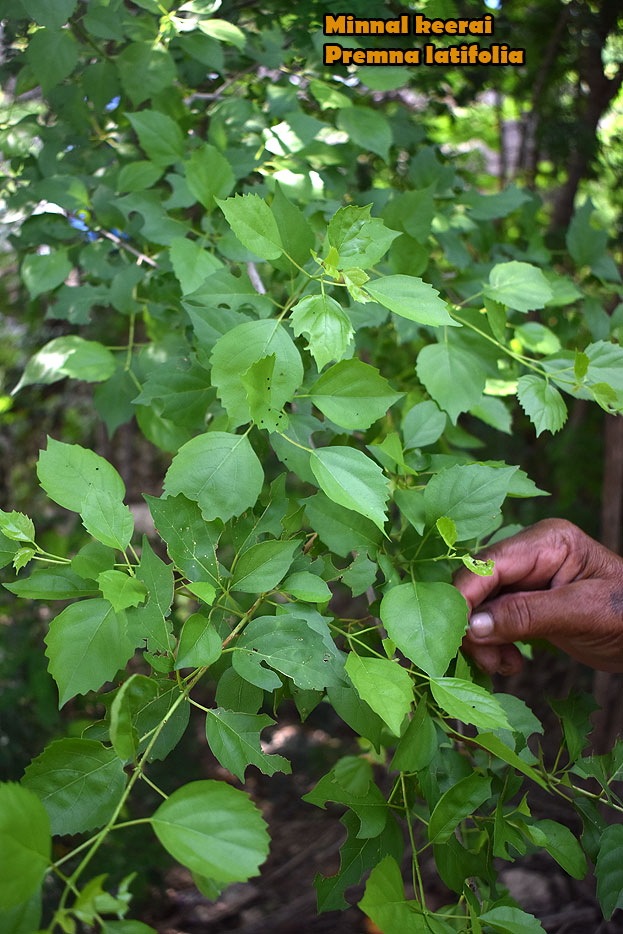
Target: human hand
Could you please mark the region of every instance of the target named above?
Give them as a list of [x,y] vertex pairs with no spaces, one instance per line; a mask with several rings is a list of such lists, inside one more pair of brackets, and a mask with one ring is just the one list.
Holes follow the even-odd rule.
[[470,610],[470,624],[462,648],[472,656],[480,668],[489,673],[514,674],[521,669],[523,658],[513,642],[539,638],[546,639],[576,659],[596,669],[612,672],[623,672],[623,559],[588,536],[567,520],[549,519],[540,522],[511,537],[483,550],[479,557],[492,558],[496,564],[490,577],[481,577],[464,568],[457,573],[454,583],[466,599]]

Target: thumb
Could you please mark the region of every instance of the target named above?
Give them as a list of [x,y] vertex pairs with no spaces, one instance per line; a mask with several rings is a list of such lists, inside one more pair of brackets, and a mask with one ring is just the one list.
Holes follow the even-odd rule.
[[586,632],[587,622],[595,612],[595,594],[591,594],[592,588],[589,582],[580,581],[554,589],[542,591],[529,591],[506,594],[483,604],[471,615],[467,636],[470,640],[481,644],[498,645],[538,638],[543,638],[553,642],[558,642]]

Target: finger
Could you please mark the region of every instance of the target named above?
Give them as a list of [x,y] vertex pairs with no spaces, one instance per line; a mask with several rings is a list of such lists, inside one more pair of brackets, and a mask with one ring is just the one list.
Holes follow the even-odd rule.
[[466,599],[470,610],[506,589],[528,590],[548,588],[554,584],[558,585],[566,583],[578,575],[585,561],[587,542],[593,542],[576,527],[563,520],[545,520],[503,541],[483,550],[479,557],[490,558],[494,561],[493,575],[484,578],[463,567],[457,574],[453,582]]
[[521,669],[523,664],[523,657],[515,645],[483,645],[465,640],[462,649],[471,656],[476,664],[481,670],[490,675],[499,674],[506,676],[518,673]]
[[623,622],[613,619],[612,609],[608,601],[609,592],[600,581],[580,581],[547,591],[528,591],[502,595],[482,605],[472,614],[466,638],[483,645],[500,645],[537,638],[544,638],[557,644],[576,638],[598,638],[602,632],[613,637],[613,628],[623,629]]

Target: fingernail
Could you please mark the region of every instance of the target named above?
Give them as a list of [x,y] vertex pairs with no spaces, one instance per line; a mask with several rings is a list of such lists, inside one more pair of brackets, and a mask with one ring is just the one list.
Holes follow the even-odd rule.
[[494,622],[490,613],[486,612],[477,612],[472,615],[469,625],[470,630],[473,635],[478,638],[483,638],[492,634],[494,629]]

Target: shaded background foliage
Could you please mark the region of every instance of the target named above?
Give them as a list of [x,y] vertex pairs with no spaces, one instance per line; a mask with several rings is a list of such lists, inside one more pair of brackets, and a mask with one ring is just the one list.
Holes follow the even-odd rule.
[[[179,304],[180,288],[165,249],[171,238],[188,231],[221,238],[221,251],[231,262],[254,262],[212,214],[212,230],[197,229],[205,215],[178,173],[135,183],[158,194],[139,205],[118,184],[117,164],[144,160],[126,113],[150,106],[226,154],[243,189],[268,194],[278,176],[291,199],[309,204],[309,222],[320,230],[323,218],[314,184],[318,178],[334,211],[344,199],[384,211],[387,189],[413,183],[412,156],[436,142],[441,163],[459,171],[460,188],[492,193],[512,182],[541,196],[483,221],[464,240],[466,275],[455,287],[466,299],[475,262],[498,244],[577,276],[585,294],[579,303],[541,319],[560,334],[564,345],[621,336],[620,277],[623,222],[621,187],[623,46],[618,3],[505,2],[496,11],[496,39],[528,50],[524,69],[383,70],[336,71],[338,82],[320,66],[321,25],[326,3],[231,3],[195,5],[197,10],[241,27],[248,40],[205,35],[193,47],[184,32],[173,29],[155,2],[73,4],[69,28],[63,31],[65,50],[37,49],[29,3],[3,2],[3,87],[1,140],[5,188],[0,365],[2,505],[35,515],[47,549],[71,555],[83,539],[79,526],[59,527],[57,513],[33,483],[35,461],[47,434],[91,447],[118,466],[133,504],[145,492],[157,495],[170,456],[201,424],[145,414],[137,427],[132,400],[137,393],[124,368],[129,317],[136,321],[136,346],[164,336]],[[547,500],[513,500],[505,512],[505,522],[526,524],[548,514],[568,517],[613,548],[619,548],[623,481],[623,441],[618,418],[575,398],[563,433],[536,437],[527,417],[514,412],[512,434],[503,436],[467,412],[450,442],[478,456],[480,440],[488,456],[519,464],[552,496]],[[40,645],[51,611],[34,604],[17,603],[3,590],[0,669],[2,726],[0,761],[4,777],[18,779],[25,765],[50,737],[79,729],[98,714],[91,701],[79,698],[60,713]],[[108,392],[73,380],[26,387],[10,396],[30,356],[50,339],[77,331],[116,348],[119,370]],[[309,84],[315,77],[330,89],[385,115],[391,125],[395,159],[385,160],[356,141],[331,140],[336,107],[325,105]],[[590,688],[590,673],[546,654],[506,690],[518,692],[545,718],[542,694],[563,694],[574,683]],[[591,261],[573,267],[564,251],[568,223],[585,195],[598,207],[591,223],[614,245],[614,264],[590,271]],[[291,736],[310,784],[338,757],[329,737],[352,743],[322,708]],[[285,850],[293,845],[286,828],[300,815],[279,777],[256,777],[258,790],[281,815]],[[28,273],[29,257],[46,255],[49,248],[68,250],[70,275],[40,283]],[[621,726],[609,679],[598,676],[594,688],[607,709],[596,741],[599,752],[608,747]],[[427,232],[396,257],[393,272],[430,276]],[[483,15],[483,4],[431,0],[420,7],[428,16]],[[184,780],[219,772],[214,762],[193,760],[194,736],[188,733],[183,750]],[[296,112],[300,136],[289,151],[272,129]],[[419,335],[406,332],[392,369],[412,366]],[[360,2],[355,11],[360,16],[399,15],[403,6]],[[157,35],[170,53],[152,66],[140,57]],[[436,243],[432,254],[442,271],[453,246]],[[106,855],[113,873],[123,856],[113,844]],[[137,373],[148,372],[155,362],[137,353]],[[310,119],[324,122],[330,136],[320,140]],[[157,869],[139,883],[145,895]],[[547,930],[570,930],[565,917]],[[143,845],[135,838],[137,865]]]

